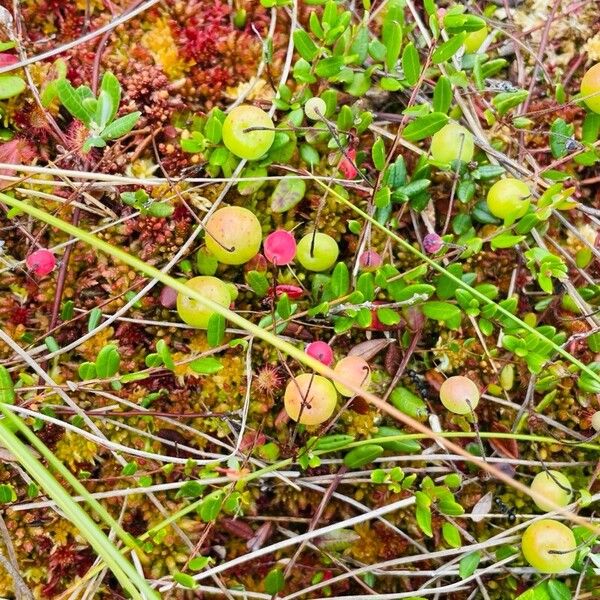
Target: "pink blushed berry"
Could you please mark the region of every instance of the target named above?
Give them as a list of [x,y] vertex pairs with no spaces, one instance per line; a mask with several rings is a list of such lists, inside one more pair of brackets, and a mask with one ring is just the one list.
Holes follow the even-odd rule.
[[444,243],[441,237],[436,233],[428,233],[423,239],[423,248],[427,253],[432,254],[436,253],[443,247]]
[[333,361],[333,352],[330,346],[326,343],[322,341],[316,341],[309,344],[308,345],[305,350],[306,354],[317,360],[323,364],[327,366],[331,365]]
[[353,179],[357,176],[358,172],[355,166],[354,162],[356,158],[356,149],[349,149],[339,162],[338,167],[339,170],[346,179]]
[[285,230],[279,229],[268,235],[264,241],[263,246],[266,259],[277,266],[281,266],[289,264],[295,258],[297,246],[293,234]]
[[26,258],[26,264],[29,270],[38,277],[44,277],[53,271],[56,265],[56,259],[53,253],[46,249],[42,249],[35,251]]
[[368,271],[377,269],[382,263],[382,259],[380,255],[375,251],[371,250],[367,250],[361,254],[359,260],[360,268],[363,270]]

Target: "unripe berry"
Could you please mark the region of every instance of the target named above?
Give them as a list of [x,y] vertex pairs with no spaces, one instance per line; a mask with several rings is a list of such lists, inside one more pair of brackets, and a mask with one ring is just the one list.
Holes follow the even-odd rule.
[[592,416],[591,420],[591,424],[595,431],[596,431],[600,432],[600,411],[596,411]]
[[[229,307],[231,300],[230,290],[227,284],[221,280],[211,276],[199,276],[189,280],[185,285],[189,287],[203,296],[224,307]],[[177,300],[177,310],[180,317],[184,322],[191,326],[202,329],[206,329],[210,318],[215,312],[205,307],[197,301],[181,293],[178,293]]]
[[580,90],[585,102],[589,109],[596,113],[600,113],[600,63],[597,63],[590,68],[582,78]]
[[245,263],[254,257],[259,251],[262,238],[262,228],[256,216],[249,210],[243,207],[229,206],[217,210],[209,219],[206,225],[206,245],[209,251],[222,263],[232,265],[239,265]]
[[322,119],[324,117],[327,107],[325,101],[321,98],[317,97],[313,97],[306,101],[304,108],[304,112],[308,119],[315,121]]
[[337,393],[330,381],[321,376],[308,373],[302,373],[289,382],[285,390],[284,399],[285,409],[290,418],[302,424],[309,425],[318,425],[328,420],[333,413],[337,402]]
[[26,265],[30,271],[39,277],[44,277],[54,270],[56,263],[56,259],[54,255],[50,250],[44,249],[40,249],[30,254],[26,259]]
[[526,214],[530,203],[531,191],[526,183],[514,178],[506,178],[498,181],[489,189],[487,196],[487,204],[491,214],[503,220],[508,224],[512,224],[515,220],[520,218]]
[[[340,360],[334,368],[334,372],[344,379],[345,381],[363,389],[367,390],[371,381],[371,370],[367,362],[362,357],[351,355]],[[335,381],[334,384],[341,395],[348,397],[354,396],[355,392],[339,382]]]
[[333,352],[330,346],[326,343],[322,341],[315,341],[308,344],[305,350],[306,354],[317,360],[323,364],[327,366],[331,365],[333,361]]
[[332,237],[326,234],[318,232],[306,234],[297,245],[297,260],[306,270],[318,272],[327,270],[333,266],[337,259],[339,252],[338,244]]
[[[246,160],[255,160],[261,157],[270,149],[275,137],[274,124],[272,120],[266,112],[259,108],[251,105],[241,105],[234,108],[226,117],[222,129],[223,144],[235,155]],[[261,127],[266,128],[248,131],[248,128]]]
[[456,414],[463,415],[468,414],[476,409],[479,402],[480,396],[479,390],[473,381],[466,377],[462,376],[453,376],[444,381],[441,386],[439,393],[442,404],[450,411]]
[[[555,520],[549,519],[542,519],[531,524],[526,530],[522,537],[522,551],[525,558],[530,565],[542,573],[552,574],[561,572],[571,568],[576,558],[576,551],[568,552],[577,546],[575,537],[570,529],[565,525]],[[556,553],[556,551],[565,553]]]
[[542,500],[534,499],[535,503],[540,510],[548,512],[554,509],[553,503],[561,507],[567,506],[571,500],[572,494],[572,490],[570,482],[568,478],[560,472],[553,470],[543,471],[536,475],[531,484],[531,490],[538,493],[548,500],[547,502]]
[[474,143],[473,136],[467,129],[456,123],[448,123],[433,135],[431,140],[430,151],[433,159],[438,162],[445,163],[450,163],[455,160],[460,160],[464,162],[469,162],[473,158],[474,150]]
[[278,266],[286,265],[292,262],[296,254],[297,245],[293,234],[285,230],[276,230],[267,236],[263,243],[264,253],[267,260]]

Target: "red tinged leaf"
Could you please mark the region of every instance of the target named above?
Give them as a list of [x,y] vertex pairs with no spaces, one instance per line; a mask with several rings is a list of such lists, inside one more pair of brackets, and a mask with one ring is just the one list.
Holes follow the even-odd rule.
[[[500,455],[506,458],[515,459],[519,459],[519,451],[517,441],[513,439],[497,438],[491,438],[488,440],[491,447]],[[491,431],[501,433],[510,433],[510,430],[505,426],[503,424],[494,422],[491,426]]]

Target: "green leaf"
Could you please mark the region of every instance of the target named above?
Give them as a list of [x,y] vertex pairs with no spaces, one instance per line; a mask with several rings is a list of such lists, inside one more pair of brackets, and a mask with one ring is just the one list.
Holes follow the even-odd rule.
[[157,341],[156,346],[156,350],[158,355],[161,359],[167,369],[171,370],[175,370],[175,365],[169,348],[166,342],[162,339]]
[[428,412],[427,405],[423,400],[405,387],[399,386],[394,389],[390,396],[390,401],[392,405],[405,414],[421,421],[426,420]]
[[515,600],[553,600],[550,595],[548,588],[547,582],[543,581],[534,587],[527,590],[518,596]]
[[17,498],[17,496],[13,486],[9,484],[0,484],[0,504],[6,504],[4,503],[14,502]]
[[386,48],[385,64],[388,71],[393,71],[396,65],[399,56],[402,43],[402,28],[399,22],[390,22],[384,26],[384,39],[383,41]]
[[224,317],[214,312],[209,318],[207,330],[207,341],[210,347],[216,347],[222,344],[224,339],[226,323]]
[[203,357],[196,359],[190,363],[189,362],[189,366],[195,373],[202,374],[213,374],[221,370],[223,366],[219,360],[213,357],[209,356],[207,357]]
[[341,262],[336,264],[331,277],[331,283],[330,283],[332,292],[336,298],[343,296],[348,292],[350,280],[348,266],[343,262]]
[[444,27],[448,33],[453,34],[463,32],[472,32],[480,30],[486,26],[485,20],[477,16],[463,13],[459,14],[448,12],[444,17],[443,21]]
[[212,116],[208,118],[206,123],[204,132],[207,138],[211,143],[216,144],[220,144],[222,137],[222,125],[220,120],[216,116]]
[[563,582],[559,580],[555,579],[550,579],[547,583],[548,590],[551,600],[571,600],[572,596],[571,592],[568,586]]
[[315,59],[318,53],[318,48],[307,33],[301,29],[296,29],[293,34],[294,45],[301,57],[310,63]]
[[462,558],[459,564],[459,574],[462,579],[465,579],[473,574],[477,568],[481,559],[481,555],[479,551],[475,551],[468,554]]
[[377,309],[376,313],[379,320],[383,325],[390,326],[394,326],[400,322],[400,315],[395,311],[389,308],[383,308]]
[[18,95],[24,91],[26,87],[25,81],[20,77],[12,75],[0,75],[0,100],[7,99]]
[[172,574],[173,580],[185,588],[190,589],[194,589],[198,587],[198,585],[191,575],[180,572],[176,572]]
[[257,271],[249,271],[245,277],[247,283],[252,289],[259,297],[263,297],[267,294],[269,287],[269,282],[265,274]]
[[463,32],[455,35],[441,45],[433,52],[432,61],[435,64],[439,64],[448,60],[456,54],[463,44],[466,34]]
[[7,368],[0,364],[0,403],[9,404],[14,404],[16,396],[15,394],[13,381],[11,376]]
[[324,451],[331,452],[344,447],[355,440],[354,436],[343,434],[333,434],[317,438],[312,449],[316,451]]
[[91,116],[84,106],[80,96],[69,82],[65,79],[61,79],[57,81],[56,87],[59,99],[61,103],[68,111],[71,115],[82,122],[87,126],[89,126],[91,121]]
[[431,509],[427,506],[419,505],[416,509],[416,520],[419,527],[427,537],[433,537],[432,528],[432,520]]
[[496,108],[500,116],[502,116],[508,112],[512,108],[519,105],[526,99],[529,94],[527,90],[519,90],[515,92],[510,92],[500,93],[495,96],[492,101],[493,104]]
[[119,138],[128,133],[133,129],[141,114],[141,112],[137,111],[117,119],[108,125],[101,133],[101,137],[106,140],[110,140]]
[[118,372],[120,364],[120,356],[117,348],[115,345],[109,344],[100,350],[95,361],[97,377],[103,379],[113,377]]
[[407,141],[418,141],[423,139],[432,135],[444,126],[448,121],[448,116],[439,112],[433,112],[433,113],[416,119],[407,125],[401,134]]
[[413,43],[409,42],[405,47],[402,56],[402,66],[405,78],[411,86],[416,84],[420,75],[421,67],[419,54]]
[[112,111],[108,120],[107,123],[111,122],[117,114],[121,99],[121,87],[119,81],[112,73],[108,71],[104,73],[101,84],[101,93],[104,92],[108,94],[112,102]]
[[377,138],[371,149],[371,154],[374,166],[380,171],[384,169],[385,165],[385,145],[383,140],[381,137],[377,137]]
[[270,595],[273,596],[279,593],[283,589],[285,581],[282,569],[275,568],[270,570],[263,580],[263,584],[265,592]]
[[315,68],[315,72],[319,77],[328,78],[338,75],[344,66],[344,61],[343,57],[339,56],[333,56],[322,60],[318,62]]
[[437,301],[430,301],[423,304],[422,309],[424,314],[429,318],[439,321],[444,321],[446,322],[455,320],[458,318],[460,322],[461,312],[457,306],[449,303]]
[[520,235],[516,236],[508,233],[503,233],[491,239],[490,245],[493,249],[508,248],[513,247],[525,239],[525,235]]
[[447,113],[451,105],[452,99],[452,87],[449,79],[445,76],[440,76],[434,89],[433,96],[433,111],[445,114]]
[[462,543],[459,531],[456,526],[449,522],[445,522],[442,527],[442,534],[444,539],[449,546],[453,548],[457,548],[461,547]]
[[95,379],[97,376],[95,363],[91,362],[83,362],[78,369],[78,374],[81,379],[85,381],[88,380]]
[[216,520],[221,510],[223,501],[223,492],[220,490],[216,490],[204,498],[198,509],[198,512],[202,520],[207,523]]
[[368,444],[353,449],[344,456],[344,465],[350,469],[356,469],[366,465],[372,462],[384,453],[383,447],[375,444]]
[[[379,441],[379,444],[386,450],[403,454],[419,453],[421,449],[421,445],[418,440],[406,439],[408,440],[403,440]],[[382,426],[377,429],[377,435],[383,437],[399,436],[406,435],[406,432],[393,427]]]
[[286,212],[295,206],[303,199],[306,192],[306,185],[305,180],[299,178],[292,175],[288,175],[280,179],[272,194],[270,204],[273,212],[278,213]]
[[560,158],[566,156],[568,153],[567,144],[571,139],[573,132],[573,126],[567,124],[565,120],[561,118],[554,119],[554,121],[550,129],[549,141],[552,154],[554,158]]
[[387,186],[383,186],[375,193],[374,200],[375,206],[380,209],[384,209],[390,204],[391,200],[391,189]]

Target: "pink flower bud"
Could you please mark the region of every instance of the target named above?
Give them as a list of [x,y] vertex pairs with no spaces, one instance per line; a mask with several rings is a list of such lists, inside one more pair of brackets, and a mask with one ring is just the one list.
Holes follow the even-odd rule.
[[26,258],[26,264],[29,270],[38,277],[44,277],[53,271],[56,265],[56,259],[53,253],[46,249],[42,249],[35,251]]

